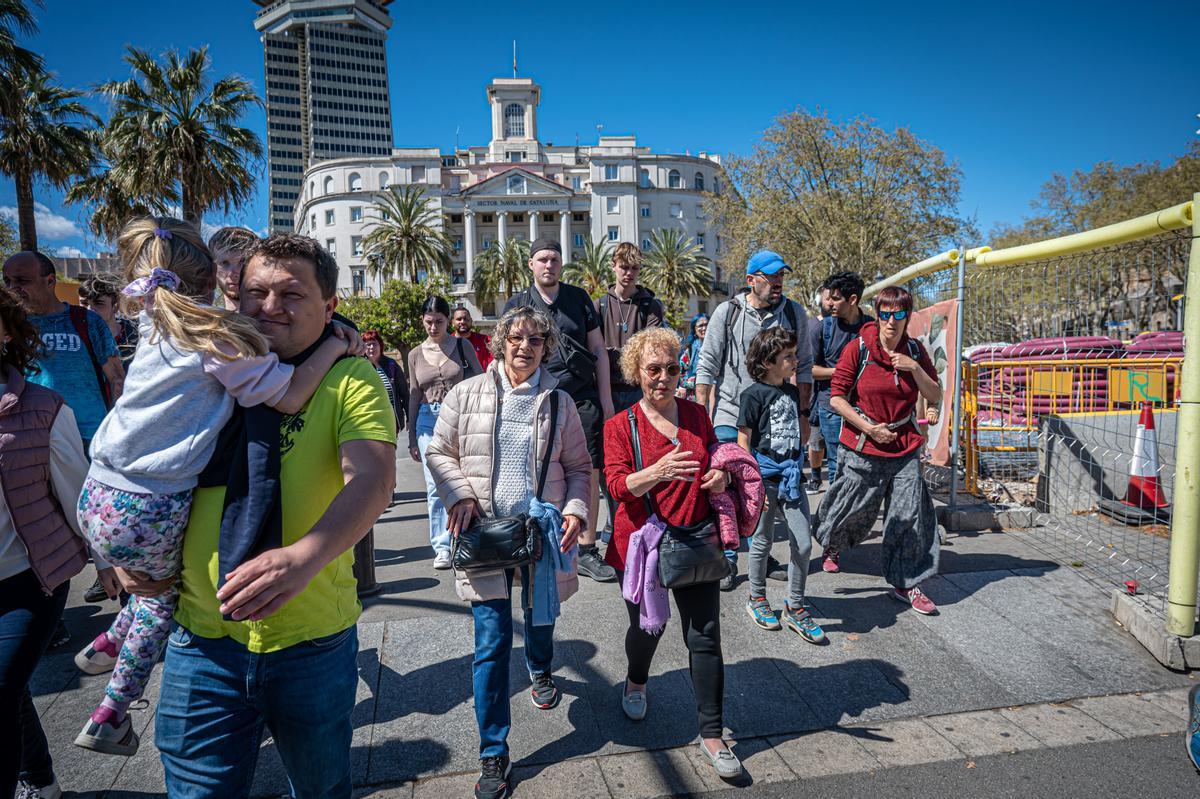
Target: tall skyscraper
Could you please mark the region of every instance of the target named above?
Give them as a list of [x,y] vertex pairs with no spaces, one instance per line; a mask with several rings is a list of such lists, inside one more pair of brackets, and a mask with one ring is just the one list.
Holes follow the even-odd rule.
[[261,8],[254,21],[264,46],[270,201],[269,227],[272,232],[292,231],[294,209],[300,197],[305,169],[317,162],[344,156],[389,156],[392,148],[391,118],[386,59],[386,34],[392,23],[387,9],[393,0],[254,0]]

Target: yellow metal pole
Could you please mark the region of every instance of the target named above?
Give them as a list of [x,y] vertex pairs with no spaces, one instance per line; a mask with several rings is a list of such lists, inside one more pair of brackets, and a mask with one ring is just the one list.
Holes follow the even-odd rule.
[[[1195,633],[1198,579],[1200,572],[1200,351],[1196,351],[1200,343],[1200,220],[1192,219],[1192,239],[1187,276],[1183,327],[1185,342],[1192,342],[1193,354],[1189,359],[1185,354],[1182,371],[1182,388],[1176,423],[1176,471],[1173,496],[1168,584],[1167,631],[1177,636],[1190,637]],[[1193,201],[1200,202],[1200,194],[1196,194]]]
[[864,290],[862,300],[866,300],[872,297],[887,287],[902,284],[914,279],[948,269],[957,265],[961,254],[956,248],[929,258],[893,274],[883,280],[869,286]]

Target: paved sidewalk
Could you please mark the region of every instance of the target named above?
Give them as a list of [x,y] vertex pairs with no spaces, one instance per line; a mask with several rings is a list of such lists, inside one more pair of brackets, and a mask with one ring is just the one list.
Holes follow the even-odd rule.
[[[1182,695],[1193,679],[1165,670],[1107,615],[1108,597],[1070,570],[1045,559],[1013,532],[952,536],[942,555],[941,574],[926,587],[942,613],[924,618],[888,597],[879,575],[877,540],[842,556],[842,574],[824,575],[815,559],[807,590],[814,614],[829,633],[830,643],[816,648],[785,632],[765,632],[752,625],[745,612],[746,585],[722,596],[723,646],[726,659],[726,724],[754,783],[768,784],[826,773],[853,773],[894,764],[967,758],[1006,749],[1153,735],[1169,728],[1182,735]],[[360,685],[354,717],[354,777],[364,796],[469,796],[479,751],[471,695],[472,630],[469,609],[455,597],[448,573],[431,570],[423,484],[416,464],[400,461],[397,501],[376,526],[377,575],[384,591],[368,601],[360,625]],[[581,592],[566,604],[556,634],[555,672],[565,700],[553,711],[536,711],[528,701],[518,622],[510,681],[514,717],[510,743],[519,781],[515,796],[645,796],[726,789],[695,756],[696,715],[677,618],[673,620],[657,656],[649,688],[650,716],[638,725],[625,720],[617,701],[623,677],[625,615],[616,585],[584,582]],[[64,790],[113,797],[161,795],[162,771],[153,742],[152,712],[137,713],[143,749],[129,760],[86,752],[70,744],[102,691],[105,678],[80,675],[70,661],[75,651],[107,624],[114,606],[81,603],[91,574],[75,579],[66,618],[74,640],[45,658],[32,684]],[[263,742],[254,795],[280,795],[288,785],[270,738]],[[768,584],[771,602],[782,603],[784,583]],[[148,694],[152,707],[158,691],[157,672]],[[788,551],[780,536],[777,557]]]

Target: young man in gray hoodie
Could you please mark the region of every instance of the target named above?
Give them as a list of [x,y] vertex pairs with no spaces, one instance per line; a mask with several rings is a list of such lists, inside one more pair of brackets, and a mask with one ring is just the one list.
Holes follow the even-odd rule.
[[[712,314],[700,354],[696,377],[697,401],[704,405],[712,418],[718,441],[736,441],[739,397],[754,382],[748,371],[745,361],[750,342],[757,333],[764,329],[781,325],[797,334],[797,368],[793,381],[798,388],[800,407],[807,407],[811,396],[813,356],[807,334],[807,315],[802,305],[783,296],[783,275],[791,269],[777,253],[763,249],[753,254],[747,264],[747,289],[717,307]],[[736,551],[727,550],[725,554],[731,565],[730,576],[721,581],[721,590],[730,590],[737,572]]]

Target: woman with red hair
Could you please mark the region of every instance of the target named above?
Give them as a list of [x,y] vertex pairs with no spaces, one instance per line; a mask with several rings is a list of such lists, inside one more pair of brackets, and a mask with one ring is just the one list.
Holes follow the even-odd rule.
[[367,330],[362,333],[362,339],[365,355],[375,368],[383,383],[392,404],[397,424],[397,432],[403,431],[405,427],[406,412],[409,399],[408,382],[398,363],[383,353],[383,341],[377,330]]
[[927,616],[936,613],[936,606],[919,587],[922,582],[938,572],[939,541],[933,503],[919,467],[919,453],[924,440],[915,411],[919,396],[932,406],[941,402],[942,390],[927,351],[906,333],[913,306],[912,295],[900,287],[887,287],[875,298],[876,321],[862,326],[857,347],[853,341],[843,349],[831,381],[831,406],[844,420],[840,441],[842,448],[837,477],[823,499],[817,515],[816,536],[827,553],[840,553],[868,538],[882,503],[885,510],[882,547],[882,574],[891,586],[891,596]]

